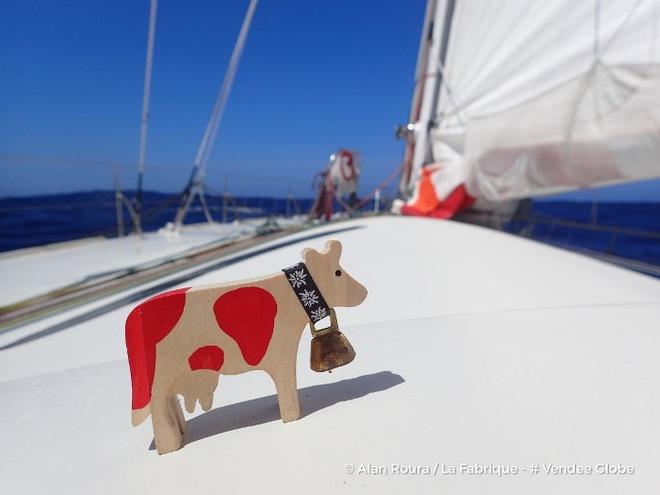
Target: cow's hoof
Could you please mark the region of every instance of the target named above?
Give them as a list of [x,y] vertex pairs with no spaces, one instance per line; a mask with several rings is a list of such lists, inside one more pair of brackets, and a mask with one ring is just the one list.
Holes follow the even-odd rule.
[[283,415],[281,416],[283,424],[284,423],[295,421],[299,419],[300,418],[300,414],[299,412],[294,414]]
[[176,438],[171,438],[165,439],[156,442],[156,449],[159,455],[170,453],[180,449],[184,445],[183,436],[182,434]]
[[168,445],[161,447],[157,447],[157,451],[159,455],[167,454],[178,450],[184,445],[181,441],[178,445]]

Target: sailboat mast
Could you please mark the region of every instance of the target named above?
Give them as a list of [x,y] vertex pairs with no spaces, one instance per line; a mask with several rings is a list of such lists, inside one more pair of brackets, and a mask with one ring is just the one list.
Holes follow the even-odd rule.
[[150,98],[153,56],[158,0],[151,0],[146,57],[141,124],[139,151],[138,172],[138,181],[136,194],[135,213],[135,228],[137,233],[141,235],[142,229],[141,221],[143,190],[143,181],[146,157],[146,148],[148,125],[150,110]]
[[[400,190],[405,196],[410,194],[415,172],[429,161],[431,147],[430,132],[434,125],[443,82],[444,71],[455,8],[457,0],[428,0],[425,18],[425,26],[420,44],[416,75],[416,85],[408,128],[408,132],[414,134],[408,137],[400,186]],[[442,23],[438,22],[442,18]]]
[[446,61],[448,50],[452,24],[454,16],[455,4],[456,0],[447,0],[446,8],[442,32],[442,37],[440,43],[440,48],[438,69],[437,78],[437,89],[433,93],[433,100],[430,111],[431,118],[427,125],[427,134],[436,122],[437,110],[438,104],[443,88]]
[[414,136],[416,123],[419,119],[427,74],[429,54],[433,40],[434,22],[437,5],[437,0],[428,0],[426,7],[425,18],[420,41],[415,74],[415,85],[409,118],[402,135],[396,134],[400,137],[406,137],[406,143],[403,162],[403,167],[400,180],[399,189],[402,194],[406,195],[411,177],[413,156],[414,156],[415,142]]

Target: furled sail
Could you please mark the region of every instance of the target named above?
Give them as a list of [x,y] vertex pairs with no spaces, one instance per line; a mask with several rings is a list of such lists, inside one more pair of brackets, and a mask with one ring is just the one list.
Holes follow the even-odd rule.
[[461,172],[448,175],[464,177],[466,191],[481,205],[618,182],[660,177],[660,0],[597,0],[593,1],[537,0],[494,2],[487,0],[429,0],[418,68],[417,89],[418,111],[411,114],[407,171],[402,175],[401,190],[411,196],[424,166],[443,162],[443,156],[453,156],[445,167],[460,167]]

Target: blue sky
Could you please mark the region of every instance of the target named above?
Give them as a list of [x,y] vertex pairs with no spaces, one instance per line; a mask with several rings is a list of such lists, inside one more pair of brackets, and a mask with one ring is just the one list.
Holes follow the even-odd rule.
[[[357,148],[363,154],[364,186],[373,185],[395,168],[402,157],[402,145],[393,138],[393,127],[407,118],[412,90],[418,40],[424,13],[424,1],[304,1],[260,0],[255,18],[209,165],[208,180],[213,187],[222,188],[223,174],[229,175],[230,190],[237,193],[286,194],[290,178],[297,194],[311,195],[310,183],[314,174],[325,165],[329,154],[339,147]],[[137,162],[149,1],[143,0],[103,2],[84,0],[6,0],[0,26],[4,75],[0,81],[0,94],[4,95],[0,152],[4,156],[49,157],[82,160]],[[160,0],[155,48],[151,117],[148,146],[146,188],[173,192],[184,186],[249,1],[245,0],[200,1]],[[112,187],[112,170],[108,166],[49,162],[43,165],[24,160],[11,163],[0,162],[4,175],[0,194],[23,194]],[[133,169],[122,169],[122,184],[132,188],[136,177]]]
[[[368,190],[399,165],[403,146],[393,138],[394,125],[406,121],[410,103],[419,36],[424,13],[425,0],[260,0],[240,67],[209,164],[208,183],[219,190],[227,174],[231,193],[286,195],[290,183],[296,195],[310,196],[312,176],[325,165],[328,155],[341,146],[359,150],[363,158],[362,190]],[[113,169],[104,162],[115,161],[133,163],[137,161],[149,0],[116,0],[109,2],[82,0],[4,0],[0,19],[1,67],[0,144],[1,196],[113,188]],[[160,0],[159,4],[145,188],[153,190],[177,191],[185,184],[247,6],[248,0]],[[595,193],[597,199],[656,199],[660,194],[660,180],[648,185],[630,185]],[[119,176],[124,187],[133,188],[136,178],[134,167],[122,167]]]

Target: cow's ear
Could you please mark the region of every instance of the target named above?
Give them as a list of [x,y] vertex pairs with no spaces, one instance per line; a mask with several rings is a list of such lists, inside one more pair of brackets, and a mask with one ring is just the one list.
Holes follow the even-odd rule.
[[330,240],[326,242],[324,250],[327,253],[334,259],[339,260],[342,252],[342,246],[340,241],[334,240]]
[[301,253],[304,263],[307,265],[313,264],[314,261],[317,260],[320,255],[320,253],[314,249],[310,248],[304,248]]

